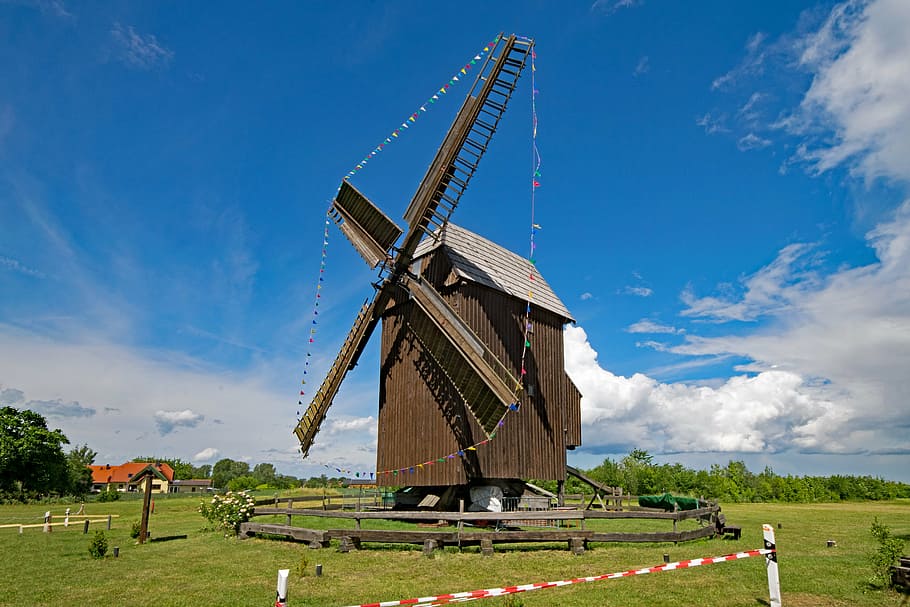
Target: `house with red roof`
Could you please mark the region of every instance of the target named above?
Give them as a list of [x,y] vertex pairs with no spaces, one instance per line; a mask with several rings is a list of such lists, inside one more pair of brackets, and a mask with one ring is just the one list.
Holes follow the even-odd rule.
[[123,492],[135,492],[142,491],[138,481],[130,481],[134,478],[139,479],[141,473],[147,470],[153,475],[152,492],[157,493],[168,493],[170,484],[174,482],[174,471],[167,463],[129,462],[117,466],[107,465],[89,465],[92,473],[92,492],[98,492],[112,490]]

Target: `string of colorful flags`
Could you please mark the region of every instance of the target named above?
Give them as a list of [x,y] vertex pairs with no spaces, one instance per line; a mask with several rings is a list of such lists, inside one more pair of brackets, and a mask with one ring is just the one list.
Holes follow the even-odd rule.
[[[487,438],[462,449],[412,465],[393,469],[370,471],[355,470],[326,463],[320,464],[327,469],[356,478],[375,480],[379,482],[401,476],[418,473],[428,467],[456,461],[483,446],[488,445],[505,425],[507,416],[519,410],[518,396],[524,388],[525,377],[528,372],[526,366],[527,354],[532,345],[530,341],[533,330],[531,312],[534,295],[533,286],[536,249],[535,236],[541,228],[535,221],[536,191],[539,186],[541,159],[537,144],[538,118],[536,108],[536,52],[531,45],[531,62],[532,154],[531,223],[529,261],[531,265],[528,276],[529,280],[525,318],[524,343],[520,361],[520,376],[515,389],[516,401],[508,406],[492,431]],[[348,173],[344,179],[354,176],[375,156],[419,118],[420,114],[427,111],[427,106],[435,103],[486,54],[492,52],[501,39],[501,33],[459,71],[415,112]],[[319,275],[313,309],[313,317],[309,340],[310,347],[307,352],[302,384],[306,386],[312,346],[317,332],[318,308],[324,276],[328,243],[328,228],[330,221],[330,210],[326,218]],[[306,389],[300,389],[301,398],[306,395]],[[304,404],[302,398],[298,403],[298,408]],[[530,38],[519,37],[523,40],[533,42]],[[298,422],[301,414],[299,408],[297,412]]]
[[[327,252],[329,241],[330,211],[327,211],[324,226],[321,256],[318,278],[313,300],[311,319],[307,349],[303,371],[302,386],[307,384],[307,377],[312,356],[312,352],[318,329],[318,322],[319,308],[325,275]],[[301,387],[299,394],[297,414],[297,421],[299,422],[301,418],[301,411],[300,409],[303,405],[303,398],[306,394],[305,388]]]
[[[540,173],[541,159],[537,144],[537,138],[538,118],[536,108],[536,99],[538,92],[536,84],[536,52],[532,44],[530,49],[531,57],[531,101],[532,135],[532,170],[530,200],[530,219],[531,227],[530,231],[529,258],[530,266],[528,275],[529,281],[529,286],[526,310],[524,336],[524,344],[520,361],[521,384],[523,385],[525,377],[527,373],[526,364],[527,353],[531,345],[530,339],[533,332],[531,309],[533,298],[534,272],[536,249],[535,236],[540,227],[535,221],[536,195],[537,188],[540,187]],[[521,38],[525,40],[531,39]]]
[[373,472],[358,471],[325,463],[321,463],[326,469],[333,470],[339,473],[358,478],[382,480],[382,477],[394,477],[417,473],[430,466],[448,463],[464,457],[495,439],[499,430],[505,425],[505,418],[507,414],[518,410],[518,405],[513,403],[509,406],[507,411],[497,423],[497,429],[490,433],[489,438],[485,439],[463,449],[458,450],[443,456],[432,458],[420,463],[400,468],[390,469]]
[[386,146],[396,140],[419,119],[422,114],[428,111],[428,109],[448,93],[449,89],[456,84],[463,78],[467,76],[472,67],[482,60],[485,55],[493,51],[501,39],[502,34],[499,34],[476,55],[458,71],[430,97],[425,101],[381,142],[374,148],[346,175],[345,179],[353,177],[367,165],[369,161],[384,150]]

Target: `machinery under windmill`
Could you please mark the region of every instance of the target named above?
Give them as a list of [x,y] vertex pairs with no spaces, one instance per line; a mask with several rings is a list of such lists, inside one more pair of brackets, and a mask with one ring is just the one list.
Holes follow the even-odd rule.
[[[497,48],[487,56],[473,85],[405,212],[406,232],[345,179],[332,203],[332,219],[370,266],[381,272],[372,299],[361,308],[330,370],[295,429],[305,458],[348,371],[353,369],[378,323],[382,323],[377,459],[377,471],[402,471],[402,476],[377,479],[381,484],[452,488],[491,484],[507,485],[518,479],[566,479],[566,451],[581,444],[580,393],[564,371],[563,326],[573,318],[530,261],[449,222],[491,140],[533,49],[533,41],[513,36],[503,37]],[[528,316],[530,292],[534,292],[532,319]]]

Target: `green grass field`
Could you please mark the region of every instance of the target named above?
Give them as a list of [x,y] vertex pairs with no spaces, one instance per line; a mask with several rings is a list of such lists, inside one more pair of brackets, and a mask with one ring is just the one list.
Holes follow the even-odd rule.
[[[88,514],[120,514],[107,534],[110,546],[119,546],[120,558],[93,559],[87,550],[96,524],[83,536],[81,522],[45,535],[39,528],[0,527],[0,605],[80,606],[130,603],[155,606],[266,605],[273,601],[277,569],[290,568],[289,605],[339,606],[603,574],[662,563],[665,552],[673,560],[713,556],[762,547],[761,523],[780,524],[777,535],[784,606],[906,605],[899,594],[870,589],[868,555],[875,546],[868,530],[875,515],[904,540],[910,540],[910,502],[819,504],[742,504],[723,506],[729,523],[743,526],[743,537],[740,541],[713,539],[684,544],[594,544],[583,556],[572,556],[563,544],[497,547],[494,557],[482,557],[477,549],[438,551],[434,557],[424,557],[420,547],[366,545],[364,550],[343,554],[335,547],[314,551],[301,544],[259,539],[240,540],[202,529],[206,522],[196,511],[198,498],[159,498],[149,527],[153,537],[187,534],[188,538],[139,546],[129,537],[130,525],[140,517],[141,501],[86,504]],[[764,559],[752,558],[733,562],[526,593],[509,598],[484,599],[484,605],[650,606],[667,604],[754,607],[768,602]],[[45,509],[61,516],[66,506],[0,505],[0,525],[40,523]],[[598,521],[607,528],[630,530],[629,521]],[[324,576],[315,577],[315,564],[323,565]],[[339,528],[341,521],[312,521]],[[828,539],[837,541],[834,548],[825,546]]]

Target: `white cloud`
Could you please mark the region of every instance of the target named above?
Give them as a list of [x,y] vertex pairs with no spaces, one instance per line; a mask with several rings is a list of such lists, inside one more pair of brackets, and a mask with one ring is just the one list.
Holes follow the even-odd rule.
[[907,388],[906,369],[910,368],[910,199],[897,210],[892,220],[879,225],[866,236],[869,244],[875,251],[879,261],[865,266],[843,268],[825,277],[800,278],[792,269],[799,249],[785,249],[769,268],[777,268],[774,272],[761,271],[755,275],[777,274],[754,292],[748,291],[739,299],[692,299],[685,315],[715,320],[750,319],[765,315],[772,323],[752,333],[705,338],[689,335],[685,344],[672,348],[673,353],[692,355],[735,355],[754,361],[743,368],[762,371],[773,367],[797,374],[813,384],[822,385],[831,396],[839,414],[840,426],[819,422],[819,427],[837,437],[836,442],[857,450],[877,448],[889,450],[908,448],[906,420],[910,414],[910,392]]
[[674,334],[683,333],[684,330],[650,320],[651,319],[643,319],[627,327],[627,332],[632,333],[647,333]]
[[210,461],[214,460],[219,457],[220,453],[218,449],[212,447],[208,447],[197,453],[192,457],[192,461]]
[[758,118],[759,113],[756,107],[761,101],[769,96],[760,92],[754,92],[742,107],[738,110],[737,114],[747,120],[752,121]]
[[640,5],[644,3],[644,0],[596,0],[591,7],[591,12],[600,12],[607,15],[610,15],[620,10],[627,8],[632,8]]
[[589,300],[593,298],[593,294],[590,293],[590,292],[586,292],[581,294],[580,298],[583,302]]
[[651,288],[639,286],[625,286],[620,292],[621,294],[632,295],[640,297],[648,297],[652,295],[653,291]]
[[326,436],[331,436],[350,432],[361,433],[365,432],[371,436],[376,436],[377,432],[377,420],[371,415],[366,417],[344,417],[328,420],[322,431]]
[[[798,157],[808,162],[816,172],[823,172],[840,165],[847,165],[858,175],[871,179],[882,177],[906,180],[910,175],[910,35],[910,4],[904,0],[878,0],[874,2],[847,2],[834,8],[820,29],[799,42],[801,50],[800,65],[814,74],[812,83],[797,112],[781,123],[792,132],[810,138],[799,148]],[[819,128],[823,134],[814,136]]]
[[156,425],[161,435],[169,434],[179,427],[183,427],[194,428],[204,420],[204,416],[188,409],[177,411],[168,411],[160,410],[155,412],[154,417]]
[[[584,448],[621,453],[636,445],[657,452],[761,452],[899,454],[909,452],[910,391],[905,377],[910,364],[910,199],[891,218],[868,233],[867,240],[879,261],[863,266],[841,268],[823,277],[816,268],[817,247],[795,243],[781,250],[775,260],[743,281],[738,295],[731,291],[720,296],[697,298],[689,291],[683,296],[688,306],[682,313],[695,319],[719,322],[755,320],[762,317],[769,321],[747,332],[709,337],[687,334],[683,345],[671,346],[657,342],[641,342],[640,346],[694,358],[679,364],[706,365],[732,357],[751,361],[738,368],[742,374],[708,384],[662,383],[640,372],[625,378],[600,367],[582,328],[566,327],[566,368],[583,395]],[[644,320],[641,329],[664,327]]]
[[740,138],[737,142],[738,150],[745,151],[757,149],[761,149],[770,145],[772,141],[758,136],[751,132]]
[[145,70],[166,66],[174,56],[173,52],[160,44],[155,36],[151,34],[138,34],[132,26],[124,26],[116,22],[111,30],[112,38],[117,46],[118,58],[127,66]]
[[650,71],[650,65],[648,56],[642,56],[639,60],[634,70],[633,75],[637,76],[645,74]]
[[761,32],[757,32],[748,39],[745,46],[746,50],[746,56],[738,66],[721,76],[712,81],[711,90],[723,89],[733,84],[737,81],[745,76],[750,76],[759,73],[763,70],[765,61],[767,56],[767,52],[764,46],[767,36]]
[[696,119],[696,125],[703,127],[706,134],[714,134],[718,133],[727,132],[730,130],[725,125],[726,116],[722,115],[718,117],[709,112]]
[[[88,443],[104,461],[127,460],[143,454],[156,453],[189,460],[205,445],[235,459],[248,458],[254,462],[264,461],[263,449],[277,448],[290,453],[277,458],[271,454],[268,460],[290,472],[299,467],[300,457],[295,455],[293,381],[289,382],[287,395],[275,389],[285,371],[282,361],[271,361],[268,367],[226,373],[180,353],[135,349],[78,335],[73,336],[57,335],[53,340],[0,323],[0,383],[23,393],[32,400],[74,402],[106,413],[89,417],[71,417],[58,422],[72,444]],[[185,424],[177,431],[159,435],[155,421]],[[203,417],[205,421],[193,427],[185,425]],[[344,411],[344,402],[337,402],[333,410]],[[276,380],[275,367],[282,369]]]
[[96,413],[96,409],[82,405],[77,401],[65,402],[60,399],[48,400],[31,400],[27,399],[24,391],[13,388],[0,389],[0,405],[14,407],[21,410],[30,410],[47,417],[61,417],[65,418],[82,417],[93,417]]
[[791,449],[840,452],[850,448],[829,432],[844,421],[844,416],[831,400],[828,388],[810,385],[796,373],[785,371],[766,371],[752,377],[746,375],[731,377],[718,387],[660,382],[639,372],[630,377],[617,376],[601,367],[583,329],[569,326],[566,330],[566,369],[583,395],[582,404],[583,438],[586,449],[610,452],[624,452],[636,446],[660,453],[687,452],[779,452]]
[[5,269],[25,275],[37,278],[46,278],[46,275],[40,271],[25,265],[15,259],[0,255],[0,269]]
[[[817,286],[819,279],[813,268],[817,260],[814,256],[814,245],[796,243],[784,247],[773,262],[741,281],[743,294],[730,292],[716,296],[696,297],[690,285],[680,296],[687,307],[681,315],[721,322],[734,320],[750,321],[764,315],[778,313],[792,309],[795,301]],[[731,287],[725,286],[724,291],[734,291]]]

